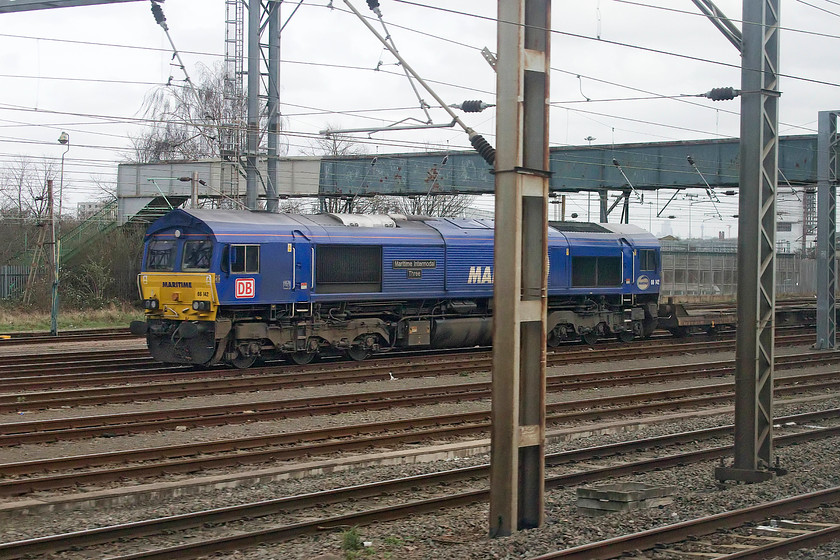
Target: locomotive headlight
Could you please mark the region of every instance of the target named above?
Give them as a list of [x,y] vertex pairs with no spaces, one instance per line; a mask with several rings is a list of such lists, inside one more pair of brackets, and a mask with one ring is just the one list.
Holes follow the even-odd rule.
[[154,298],[149,298],[151,299],[145,299],[144,302],[144,308],[148,310],[155,310],[159,309],[159,302],[158,300]]
[[193,310],[200,311],[210,311],[211,301],[194,300],[192,303]]

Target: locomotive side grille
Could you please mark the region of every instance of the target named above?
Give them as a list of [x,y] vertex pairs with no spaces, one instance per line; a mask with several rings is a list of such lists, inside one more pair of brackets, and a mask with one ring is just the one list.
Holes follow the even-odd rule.
[[612,287],[621,286],[622,282],[621,277],[621,257],[572,257],[572,287]]
[[340,245],[318,245],[316,249],[316,293],[373,293],[382,291],[382,246]]

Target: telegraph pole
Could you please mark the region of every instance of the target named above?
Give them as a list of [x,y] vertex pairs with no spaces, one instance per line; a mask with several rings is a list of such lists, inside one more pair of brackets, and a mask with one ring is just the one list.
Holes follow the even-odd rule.
[[50,222],[51,234],[50,238],[51,254],[51,261],[53,276],[51,295],[51,324],[50,333],[53,337],[58,335],[57,320],[58,298],[57,288],[59,275],[59,260],[56,230],[56,225],[53,180],[48,178],[47,182],[48,194],[48,213]]
[[491,462],[490,485],[490,535],[494,537],[510,535],[513,531],[537,527],[544,522],[545,363],[547,275],[547,208],[549,181],[548,115],[550,60],[550,0],[498,0],[497,119],[497,149],[495,159],[495,223]]

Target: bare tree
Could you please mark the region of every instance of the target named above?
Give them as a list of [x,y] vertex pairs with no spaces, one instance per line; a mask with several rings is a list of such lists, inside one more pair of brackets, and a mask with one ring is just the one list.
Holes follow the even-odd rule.
[[97,192],[95,196],[96,200],[102,203],[108,203],[117,199],[117,184],[111,180],[107,180],[97,176],[92,176],[91,178],[96,187]]
[[[380,213],[394,213],[410,215],[443,216],[462,216],[471,205],[474,197],[465,195],[441,194],[440,189],[439,178],[439,169],[435,167],[430,170],[426,179],[427,191],[426,195],[391,196],[341,195],[321,197],[320,206],[322,212],[367,214]],[[345,157],[365,154],[364,146],[357,143],[349,136],[330,133],[310,141],[310,148],[304,151],[304,155]],[[339,129],[335,124],[328,124],[325,130],[330,131]]]
[[53,162],[46,158],[38,160],[21,156],[3,170],[0,179],[0,208],[6,216],[15,216],[19,219],[37,222],[42,222],[46,220],[49,210],[48,181],[56,178],[58,174]]
[[425,195],[391,196],[378,195],[370,198],[359,198],[354,202],[354,213],[393,213],[411,215],[458,217],[463,216],[470,207],[474,197],[468,195],[438,194],[429,194]]
[[199,79],[196,85],[173,86],[169,85],[158,88],[149,93],[144,101],[144,116],[154,122],[143,132],[132,139],[134,146],[134,161],[142,163],[164,161],[222,157],[230,155],[226,152],[226,140],[232,134],[244,130],[245,123],[239,122],[240,116],[244,114],[245,99],[234,100],[225,96],[225,67],[220,62],[211,69],[204,66],[199,66]]
[[301,150],[303,155],[314,156],[335,156],[339,157],[343,156],[362,155],[366,153],[364,146],[356,142],[352,137],[340,134],[336,134],[328,131],[338,130],[339,126],[333,123],[326,125],[327,134],[309,140],[309,148],[305,148]]
[[[309,140],[309,148],[301,150],[303,155],[314,156],[329,156],[338,157],[360,155],[365,153],[364,146],[359,144],[351,137],[345,135],[329,133]],[[355,197],[339,196],[322,196],[319,201],[319,211],[330,213],[347,213],[354,212]],[[330,123],[325,126],[328,131],[336,130],[340,127],[334,123]]]

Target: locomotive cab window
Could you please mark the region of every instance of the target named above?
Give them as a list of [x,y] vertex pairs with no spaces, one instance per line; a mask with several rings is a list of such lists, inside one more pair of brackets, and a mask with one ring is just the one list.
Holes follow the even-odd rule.
[[229,253],[230,257],[230,273],[259,273],[260,267],[260,245],[231,245]]
[[200,272],[209,271],[213,248],[213,243],[208,239],[203,240],[198,240],[188,241],[184,243],[181,271],[193,271]]
[[220,262],[220,267],[223,273],[230,273],[230,245],[223,245],[222,252]]
[[621,257],[572,257],[572,287],[615,287],[622,285],[621,266]]
[[174,270],[176,247],[176,242],[173,240],[156,239],[149,242],[146,255],[147,265],[147,270],[152,271],[170,271]]
[[640,250],[639,255],[640,271],[656,271],[658,268],[658,263],[657,252],[654,250]]

